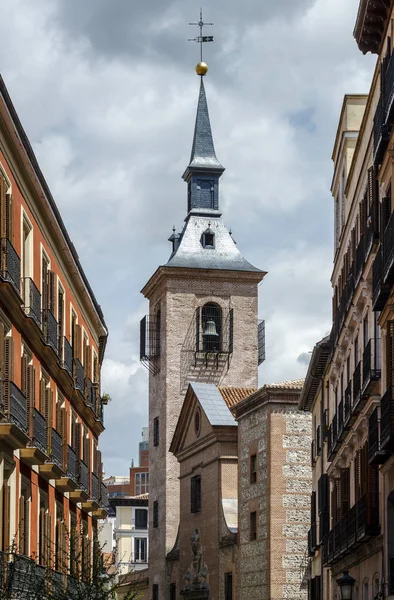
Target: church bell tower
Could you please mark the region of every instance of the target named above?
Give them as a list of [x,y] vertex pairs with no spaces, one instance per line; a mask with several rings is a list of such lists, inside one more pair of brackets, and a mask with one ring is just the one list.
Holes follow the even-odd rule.
[[178,233],[174,230],[169,239],[172,245],[172,251],[168,261],[157,269],[141,291],[149,302],[149,314],[141,320],[140,341],[140,358],[149,370],[150,487],[149,496],[149,566],[150,598],[169,598],[169,593],[166,572],[166,557],[176,542],[179,519],[179,465],[169,449],[189,381],[196,381],[242,387],[257,387],[257,373],[259,361],[258,342],[258,285],[266,273],[253,266],[242,256],[222,219],[220,207],[219,182],[224,170],[215,153],[204,83],[207,66],[201,61],[195,69],[200,77],[200,85],[191,156],[183,177],[187,185],[187,214],[182,231]]

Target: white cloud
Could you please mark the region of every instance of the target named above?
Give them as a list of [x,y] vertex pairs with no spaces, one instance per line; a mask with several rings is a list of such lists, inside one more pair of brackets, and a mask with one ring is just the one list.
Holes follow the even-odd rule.
[[[103,444],[107,472],[125,473],[132,456],[136,457],[141,427],[147,424],[147,372],[138,362],[138,321],[147,309],[139,291],[159,264],[166,262],[170,249],[167,240],[174,222],[180,228],[186,211],[186,188],[180,177],[189,157],[199,82],[192,72],[197,49],[186,42],[196,6],[190,1],[152,2],[141,5],[119,0],[108,14],[106,2],[3,0],[0,36],[3,76],[109,324],[110,335],[103,375],[104,387],[114,399],[106,411],[106,428]],[[282,0],[272,4],[250,0],[243,3],[219,0],[205,14],[215,22],[216,43],[207,49],[211,71],[205,81],[217,154],[226,169],[222,182],[222,203],[225,222],[232,227],[239,248],[251,262],[270,272],[261,287],[260,315],[267,321],[267,359],[260,371],[262,382],[287,379],[304,374],[306,365],[296,360],[330,329],[330,295],[329,278],[332,261],[332,204],[329,188],[332,170],[330,159],[343,94],[367,91],[375,58],[361,56],[351,35],[359,0]]]

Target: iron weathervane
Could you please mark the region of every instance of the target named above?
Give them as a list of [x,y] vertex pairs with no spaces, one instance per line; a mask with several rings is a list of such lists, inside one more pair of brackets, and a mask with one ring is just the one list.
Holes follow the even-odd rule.
[[203,21],[203,12],[201,7],[200,9],[200,18],[199,22],[189,23],[189,25],[196,26],[200,27],[200,35],[195,38],[190,39],[187,41],[194,41],[200,44],[200,61],[203,62],[203,43],[215,41],[213,36],[203,36],[203,30],[204,26],[212,26],[214,23],[208,23]]

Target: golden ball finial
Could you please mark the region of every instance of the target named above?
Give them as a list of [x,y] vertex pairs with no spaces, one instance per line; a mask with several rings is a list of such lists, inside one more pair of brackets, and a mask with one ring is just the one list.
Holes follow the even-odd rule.
[[196,66],[195,68],[196,72],[199,76],[205,76],[208,71],[208,65],[204,62],[199,62]]

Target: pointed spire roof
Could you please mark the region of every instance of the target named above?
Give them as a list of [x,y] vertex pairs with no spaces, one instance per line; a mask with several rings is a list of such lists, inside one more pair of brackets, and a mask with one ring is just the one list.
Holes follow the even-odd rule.
[[212,134],[203,78],[201,76],[201,81],[195,126],[193,142],[190,160],[187,171],[195,169],[211,170],[223,172],[224,168],[218,160],[216,156]]

